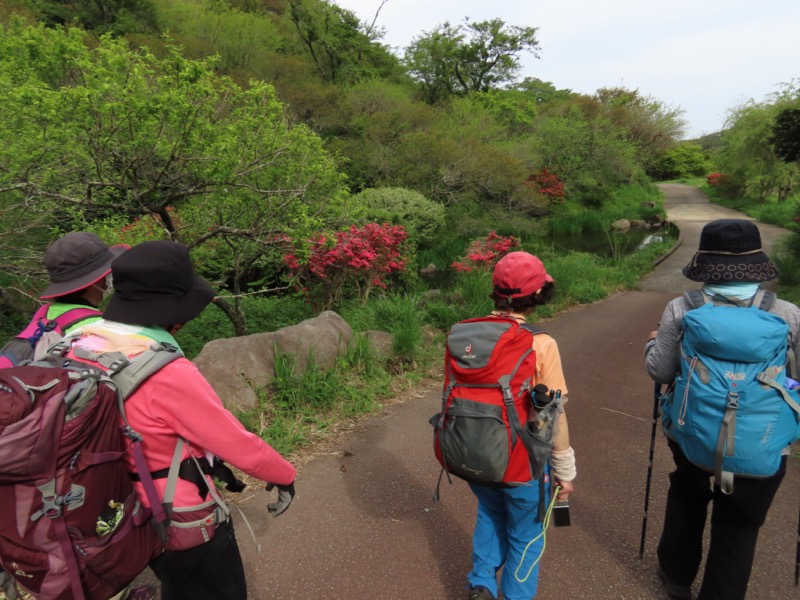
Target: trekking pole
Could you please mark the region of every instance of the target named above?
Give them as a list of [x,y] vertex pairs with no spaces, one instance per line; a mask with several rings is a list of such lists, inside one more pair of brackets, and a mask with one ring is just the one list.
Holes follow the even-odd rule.
[[798,518],[798,537],[796,545],[796,553],[795,576],[795,586],[797,586],[800,581],[800,515]]
[[[652,475],[654,452],[657,424],[658,419],[661,384],[656,382],[654,386],[654,398],[651,435],[645,493],[640,546],[640,560],[643,558],[647,525],[647,520],[649,504],[649,498]],[[797,549],[800,553],[800,544]]]

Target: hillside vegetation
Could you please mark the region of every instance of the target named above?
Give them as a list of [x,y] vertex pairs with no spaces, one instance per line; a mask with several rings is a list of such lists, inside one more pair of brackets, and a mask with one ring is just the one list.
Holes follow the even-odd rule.
[[[201,274],[220,291],[217,303],[181,332],[181,346],[191,357],[211,338],[278,329],[329,308],[339,311],[358,332],[377,328],[394,334],[392,360],[380,364],[361,337],[335,372],[302,378],[287,366],[274,391],[280,400],[245,420],[279,446],[289,448],[304,443],[311,414],[279,398],[299,387],[311,407],[337,407],[343,415],[366,410],[390,391],[389,379],[412,382],[438,359],[438,350],[422,347],[420,329],[425,324],[445,331],[454,321],[487,311],[488,270],[503,253],[522,248],[540,254],[558,283],[556,301],[542,317],[576,303],[592,302],[633,284],[671,242],[668,236],[630,255],[610,226],[616,219],[656,220],[661,207],[653,180],[696,178],[708,191],[764,218],[794,223],[800,93],[791,83],[777,97],[733,111],[729,129],[699,140],[683,141],[683,111],[632,89],[611,86],[586,95],[559,88],[558,83],[519,77],[521,55],[541,50],[535,24],[510,25],[498,19],[476,22],[461,15],[419,35],[396,55],[381,41],[381,29],[324,0],[0,0],[0,309],[0,331],[6,338],[20,330],[45,282],[40,256],[51,241],[69,231],[92,230],[110,244],[169,238],[188,245]],[[600,235],[610,252],[603,254],[565,249],[554,235]],[[799,242],[781,258],[788,283],[800,269],[793,268]],[[256,424],[277,405],[287,412],[271,416],[272,430],[263,433]]]

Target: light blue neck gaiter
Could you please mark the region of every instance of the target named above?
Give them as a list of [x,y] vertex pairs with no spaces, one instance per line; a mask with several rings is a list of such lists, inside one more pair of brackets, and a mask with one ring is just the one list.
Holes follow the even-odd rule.
[[713,284],[707,283],[703,286],[703,290],[710,296],[719,295],[731,298],[735,298],[741,300],[748,300],[755,295],[759,287],[759,283],[730,282],[728,283],[719,283]]

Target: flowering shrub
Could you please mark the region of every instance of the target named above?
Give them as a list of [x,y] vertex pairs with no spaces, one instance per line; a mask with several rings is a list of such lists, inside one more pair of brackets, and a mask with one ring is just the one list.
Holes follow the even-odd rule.
[[709,174],[706,178],[707,182],[710,187],[718,187],[725,183],[724,182],[726,177],[725,175],[721,173],[716,172]]
[[553,201],[563,199],[564,195],[564,184],[557,175],[544,168],[532,175],[523,183],[528,186],[533,188],[541,194],[547,196]]
[[404,245],[407,235],[403,227],[385,224],[370,223],[360,227],[352,226],[347,230],[336,233],[331,237],[320,234],[309,240],[311,251],[306,261],[302,261],[293,250],[285,254],[282,260],[296,278],[314,307],[321,310],[330,308],[341,299],[346,288],[354,289],[361,300],[366,301],[375,286],[386,290],[391,276],[406,270],[407,259],[404,253]]
[[456,272],[467,272],[475,270],[490,271],[499,259],[520,246],[519,241],[513,236],[503,237],[492,230],[486,237],[473,240],[469,245],[463,258],[459,261],[453,262],[451,266]]

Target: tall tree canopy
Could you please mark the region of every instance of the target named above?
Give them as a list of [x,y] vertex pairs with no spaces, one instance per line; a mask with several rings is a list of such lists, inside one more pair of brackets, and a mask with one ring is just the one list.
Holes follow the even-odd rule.
[[[0,116],[0,193],[1,227],[14,227],[14,222],[63,229],[94,228],[108,241],[135,233],[144,221],[156,225],[148,235],[182,241],[207,260],[198,261],[208,277],[235,294],[270,281],[268,263],[285,237],[305,237],[322,228],[336,215],[331,208],[347,197],[342,179],[319,138],[304,126],[290,123],[269,84],[254,82],[246,90],[214,72],[213,60],[188,61],[173,47],[162,60],[145,51],[134,51],[123,41],[103,36],[96,47],[85,45],[82,31],[26,27],[18,23],[0,32],[0,96],[5,107]],[[17,247],[0,236],[0,252],[5,264],[18,262]],[[240,333],[245,330],[244,316],[235,306],[222,305]]]
[[529,52],[538,57],[539,43],[536,37],[537,28],[507,25],[500,19],[475,22],[465,19],[463,24],[453,25],[447,22],[414,39],[405,52],[405,63],[411,74],[421,84],[425,100],[432,103],[456,94],[465,94],[471,92],[485,92],[513,82],[521,67],[520,56],[523,52]]
[[379,44],[373,42],[374,28],[361,23],[353,12],[321,0],[289,0],[289,15],[321,78],[326,82],[336,84],[357,82],[366,78],[378,76],[383,77],[391,75],[398,67],[398,60]]

